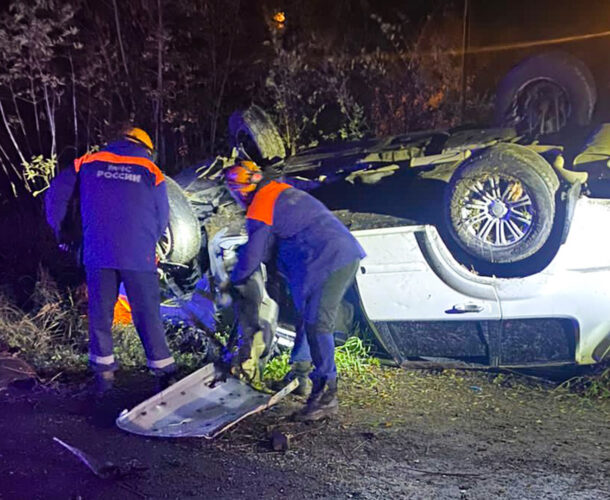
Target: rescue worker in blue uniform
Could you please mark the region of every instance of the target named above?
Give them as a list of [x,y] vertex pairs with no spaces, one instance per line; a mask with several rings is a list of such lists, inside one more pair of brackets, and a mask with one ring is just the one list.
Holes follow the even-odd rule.
[[286,183],[265,179],[257,164],[245,160],[225,171],[226,186],[237,201],[247,210],[246,217],[248,241],[239,251],[238,260],[231,274],[231,284],[238,285],[245,282],[259,267],[262,262],[268,262],[275,254],[279,271],[287,280],[299,318],[294,352],[300,363],[313,363],[314,369],[310,376],[312,383],[311,393],[306,406],[295,416],[302,420],[316,420],[336,414],[338,410],[337,375],[334,357],[334,335],[336,318],[343,297],[354,280],[360,261],[366,254],[344,225],[319,201],[309,194]]
[[140,128],[130,128],[117,140],[98,152],[87,154],[75,160],[73,167],[60,172],[52,183],[45,199],[47,220],[58,236],[72,196],[78,191],[82,223],[83,257],[89,296],[89,358],[91,366],[96,375],[97,390],[102,393],[111,388],[116,368],[111,328],[120,282],[124,283],[132,310],[134,324],[144,347],[149,368],[159,377],[157,381],[160,389],[167,384],[176,366],[167,344],[160,314],[160,291],[155,259],[155,247],[169,222],[169,204],[164,175],[152,160],[154,149],[149,135]]

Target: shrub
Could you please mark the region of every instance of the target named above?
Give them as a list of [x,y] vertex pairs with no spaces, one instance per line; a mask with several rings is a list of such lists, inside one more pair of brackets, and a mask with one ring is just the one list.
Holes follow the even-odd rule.
[[69,371],[82,369],[86,365],[87,353],[87,341],[85,317],[82,313],[82,299],[76,291],[61,292],[45,270],[41,268],[28,313],[15,306],[5,295],[0,295],[0,344],[11,351],[16,352],[43,374],[58,370]]

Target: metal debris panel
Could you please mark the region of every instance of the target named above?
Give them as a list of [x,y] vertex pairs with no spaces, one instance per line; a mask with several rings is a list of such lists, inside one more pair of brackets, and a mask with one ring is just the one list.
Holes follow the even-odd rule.
[[116,421],[118,427],[128,432],[146,436],[169,437],[201,437],[212,439],[244,418],[274,405],[297,387],[299,381],[295,380],[278,392],[272,395],[257,391],[243,381],[230,376],[223,382],[214,382],[218,374],[213,364],[209,364],[200,369],[130,410],[124,410]]

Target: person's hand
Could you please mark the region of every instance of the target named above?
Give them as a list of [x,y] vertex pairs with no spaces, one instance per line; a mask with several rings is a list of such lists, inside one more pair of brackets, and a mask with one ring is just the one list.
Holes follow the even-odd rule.
[[214,301],[217,307],[221,309],[227,308],[232,305],[233,300],[231,294],[232,285],[230,280],[225,280],[215,286],[215,297]]

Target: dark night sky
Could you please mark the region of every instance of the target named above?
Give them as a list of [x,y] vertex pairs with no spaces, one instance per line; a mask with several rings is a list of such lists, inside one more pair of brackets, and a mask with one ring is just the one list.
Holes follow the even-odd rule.
[[[537,40],[569,36],[610,30],[610,0],[469,0],[471,16],[470,46],[484,46],[531,40]],[[281,0],[260,2],[268,9],[281,8],[294,15],[307,31],[319,31],[331,38],[349,40],[354,44],[365,43],[378,28],[370,18],[370,13],[377,13],[390,22],[397,22],[401,16],[410,21],[403,24],[405,31],[416,29],[429,14],[438,14],[445,7],[452,8],[457,20],[461,16],[464,0],[336,0],[332,2],[325,0]],[[606,66],[606,55],[610,48],[610,36],[595,41],[575,42],[553,46],[545,46],[534,48],[537,52],[554,48],[565,49],[586,60],[595,72],[598,67]],[[531,52],[526,50],[493,53],[480,59],[483,66],[491,62],[506,64],[510,61],[516,61]]]
[[[573,36],[606,31],[610,30],[610,0],[471,0],[471,20],[470,43],[473,47]],[[472,70],[477,73],[502,74],[515,63],[531,53],[557,49],[567,51],[583,60],[592,71],[598,83],[600,98],[604,99],[610,79],[610,66],[607,61],[610,50],[610,36],[596,39],[536,47],[529,49],[523,49],[494,52],[488,54],[473,56],[470,61]]]

